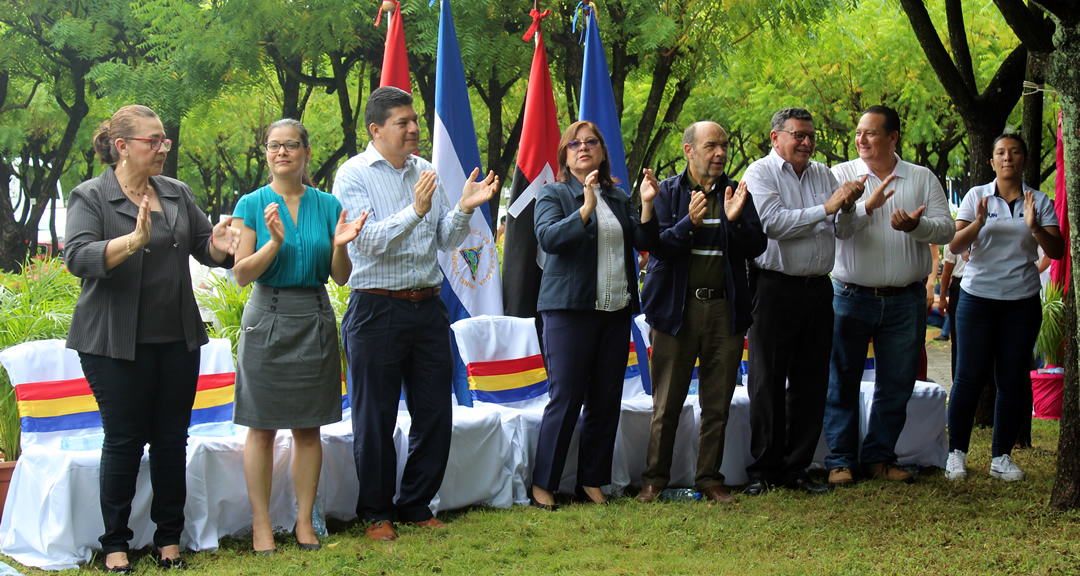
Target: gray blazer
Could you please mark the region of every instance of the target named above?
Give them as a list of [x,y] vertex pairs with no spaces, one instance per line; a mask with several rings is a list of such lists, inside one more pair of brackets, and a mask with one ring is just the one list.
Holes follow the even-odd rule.
[[146,296],[140,293],[143,262],[145,258],[174,258],[176,280],[181,282],[183,329],[188,349],[194,350],[208,341],[191,286],[188,258],[191,254],[200,262],[210,267],[223,266],[231,268],[233,261],[231,255],[220,265],[211,258],[209,244],[213,228],[207,217],[196,205],[191,189],[184,182],[161,176],[151,177],[150,182],[156,190],[166,218],[173,233],[176,250],[163,254],[149,254],[141,249],[111,270],[105,270],[105,249],[109,240],[132,233],[140,209],[126,197],[110,166],[98,177],[82,183],[71,192],[67,212],[65,259],[68,270],[81,279],[82,288],[73,316],[66,343],[67,347],[78,351],[124,360],[134,360],[140,298]]

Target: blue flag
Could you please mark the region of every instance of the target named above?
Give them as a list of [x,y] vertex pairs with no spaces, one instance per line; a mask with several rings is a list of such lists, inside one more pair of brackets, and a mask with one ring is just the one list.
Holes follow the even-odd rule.
[[[601,40],[594,10],[591,6],[585,6],[584,10],[585,22],[585,43],[582,81],[580,93],[579,120],[590,121],[598,127],[604,139],[608,152],[611,175],[623,189],[629,192],[633,182],[628,178],[625,154],[621,132],[621,125],[615,103],[606,56]],[[632,333],[637,353],[639,371],[644,389],[651,394],[651,382],[648,366],[648,355],[642,352],[646,350],[644,340],[636,324],[632,322]]]
[[[464,71],[449,0],[442,0],[437,53],[435,118],[432,162],[442,182],[451,203],[457,204],[466,179],[478,167],[483,174]],[[503,313],[501,280],[488,206],[484,204],[473,212],[470,235],[454,250],[439,253],[439,261],[445,277],[441,294],[448,308],[451,322],[484,314],[499,315]],[[454,343],[454,391],[461,405],[472,405],[465,368]]]

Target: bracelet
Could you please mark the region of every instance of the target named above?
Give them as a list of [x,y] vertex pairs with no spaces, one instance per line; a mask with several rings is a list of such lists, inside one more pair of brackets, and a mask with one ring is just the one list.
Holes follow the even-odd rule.
[[131,256],[134,255],[137,250],[133,251],[131,250],[130,245],[131,234],[129,234],[128,236],[127,234],[126,246],[127,256]]

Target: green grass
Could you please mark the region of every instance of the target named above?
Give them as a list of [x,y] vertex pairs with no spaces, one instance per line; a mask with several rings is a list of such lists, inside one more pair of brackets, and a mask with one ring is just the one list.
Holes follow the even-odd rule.
[[[194,574],[294,575],[307,574],[497,574],[533,576],[549,574],[623,574],[646,575],[699,574],[779,575],[796,574],[1080,574],[1080,511],[1057,513],[1046,506],[1053,481],[1058,423],[1034,421],[1034,449],[1015,451],[1014,458],[1028,476],[1026,481],[1008,484],[988,477],[990,431],[975,431],[967,481],[950,484],[939,469],[925,470],[911,486],[869,481],[819,497],[779,489],[757,498],[741,496],[734,505],[714,506],[703,503],[658,503],[644,506],[624,497],[606,508],[569,502],[554,514],[521,506],[506,510],[477,508],[440,514],[450,527],[442,532],[399,526],[399,540],[393,544],[367,541],[360,524],[333,524],[322,551],[310,554],[297,549],[288,536],[277,537],[281,555],[258,559],[249,554],[250,538],[225,539],[217,552],[188,555]],[[139,552],[132,555],[138,573],[156,573],[150,558]],[[101,571],[99,557],[89,571]],[[27,567],[23,574],[44,574]]]

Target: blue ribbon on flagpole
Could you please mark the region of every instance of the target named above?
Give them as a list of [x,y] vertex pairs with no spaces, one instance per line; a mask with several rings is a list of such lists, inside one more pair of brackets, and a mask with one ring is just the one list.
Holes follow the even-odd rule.
[[[576,26],[579,14],[582,12],[587,12],[592,9],[586,2],[580,0],[576,7],[575,7],[572,19],[572,33],[577,31]],[[582,28],[579,34],[579,45],[584,42],[586,27],[587,26],[584,22]]]

